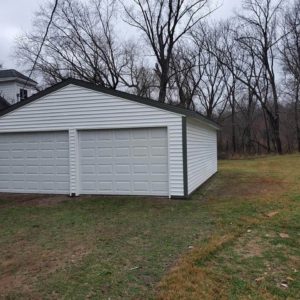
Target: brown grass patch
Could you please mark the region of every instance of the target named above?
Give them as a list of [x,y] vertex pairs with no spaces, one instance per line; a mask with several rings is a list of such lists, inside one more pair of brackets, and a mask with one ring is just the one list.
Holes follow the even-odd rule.
[[[78,197],[71,197],[67,195],[36,194],[27,194],[5,193],[0,193],[0,199],[2,202],[2,204],[0,200],[0,208],[3,207],[30,206],[45,207],[54,206],[64,202],[74,201],[82,201],[90,199],[95,198],[100,201],[102,200],[106,200],[128,199],[128,196],[116,196],[94,195],[81,195]],[[153,197],[147,196],[143,197],[143,201],[148,201],[153,203],[152,209],[153,208],[161,209],[161,205],[178,204],[182,203],[181,199],[176,200],[172,199],[171,201],[168,197]],[[140,202],[142,197],[138,196],[131,196],[132,199],[135,199]]]
[[226,186],[220,189],[216,189],[216,197],[228,198],[229,197],[239,197],[248,198],[267,195],[269,196],[274,195],[283,190],[285,183],[281,180],[269,178],[260,178],[256,179],[250,178],[245,178],[238,181],[236,177],[232,177],[225,181]]
[[163,278],[158,287],[158,292],[157,299],[164,300],[187,299],[226,299],[226,278],[220,281],[220,278],[211,273],[209,269],[201,266],[201,263],[209,257],[221,249],[227,244],[231,242],[237,237],[235,233],[230,234],[215,236],[209,240],[207,244],[194,249],[182,257],[178,262],[178,264],[171,269],[168,275]]
[[[235,247],[235,251],[240,255],[245,258],[255,257],[262,256],[263,251],[264,249],[263,244],[263,240],[259,237],[257,236],[249,238],[244,236],[237,240],[237,247]],[[247,241],[244,241],[246,237]]]
[[0,198],[3,202],[4,203],[0,203],[0,207],[15,206],[13,207],[20,206],[51,206],[56,205],[63,202],[70,201],[74,201],[79,198],[72,198],[68,196],[64,195],[52,195],[30,194],[18,194],[0,193]]
[[[94,249],[92,244],[84,242],[81,244],[77,244],[72,241],[66,242],[66,246],[62,249],[58,250],[46,250],[39,246],[28,243],[26,240],[19,240],[14,245],[7,247],[7,254],[2,256],[0,262],[0,267],[1,271],[0,276],[0,295],[8,295],[17,291],[25,295],[28,294],[35,295],[35,293],[32,289],[35,282],[39,279],[67,266],[73,264],[78,263]],[[36,293],[36,298],[29,298],[32,299],[41,299]]]

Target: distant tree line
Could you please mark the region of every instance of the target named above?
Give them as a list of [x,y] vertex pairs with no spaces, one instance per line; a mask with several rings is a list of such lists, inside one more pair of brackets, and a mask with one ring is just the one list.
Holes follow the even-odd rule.
[[[241,154],[282,153],[300,151],[300,0],[296,0],[292,3],[286,0],[243,0],[242,9],[231,19],[219,21],[212,21],[214,11],[219,8],[210,0],[129,0],[125,2],[114,0],[91,0],[85,3],[78,0],[60,0],[46,39],[34,70],[35,74],[47,85],[53,84],[71,76],[113,89],[122,89],[143,97],[154,98],[161,102],[169,103],[197,111],[218,122],[223,126],[219,136],[219,154],[224,155]],[[37,12],[32,31],[19,38],[16,47],[16,55],[19,61],[30,69],[40,47],[45,29],[49,21],[52,2],[51,1]]]

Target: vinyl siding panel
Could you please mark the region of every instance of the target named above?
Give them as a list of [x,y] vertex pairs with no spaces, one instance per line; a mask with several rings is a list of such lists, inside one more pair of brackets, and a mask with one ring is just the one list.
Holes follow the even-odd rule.
[[70,168],[71,172],[70,181],[70,191],[76,193],[76,188],[79,184],[77,176],[74,172],[77,168],[78,159],[75,147],[77,141],[74,130],[95,129],[138,128],[161,127],[167,127],[168,133],[168,146],[169,188],[170,196],[183,196],[183,175],[182,142],[181,115],[114,96],[94,91],[81,87],[73,85],[69,85],[61,89],[24,106],[5,115],[0,118],[0,132],[25,132],[46,131],[73,130],[72,134],[69,138],[70,156]]
[[215,173],[217,172],[217,131],[205,125],[200,122],[192,120],[188,118],[187,121],[187,152],[188,174],[188,193],[190,194]]
[[[16,96],[20,93],[20,89],[23,89],[25,85],[14,81],[10,81],[8,82],[0,82],[0,95],[6,99],[10,104],[14,104],[19,101],[18,97]],[[29,87],[26,88],[28,97],[29,97],[34,94],[34,90]]]
[[17,84],[14,82],[0,82],[0,95],[6,99],[10,104],[13,104],[17,102]]

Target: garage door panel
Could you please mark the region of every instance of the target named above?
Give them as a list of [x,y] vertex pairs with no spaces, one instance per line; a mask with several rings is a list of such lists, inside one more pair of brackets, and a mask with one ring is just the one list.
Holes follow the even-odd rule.
[[134,148],[133,146],[133,154],[134,156],[143,157],[147,157],[149,152],[149,151],[148,147],[142,146],[138,146],[140,147],[135,146]]
[[131,132],[130,130],[114,130],[114,133],[113,133],[116,139],[121,142],[124,141],[128,141],[130,140],[130,136]]
[[115,173],[120,175],[124,174],[126,175],[130,175],[131,171],[131,167],[128,163],[128,165],[126,165],[118,164],[120,165],[116,165],[114,171],[115,169]]
[[165,147],[161,147],[155,146],[157,147],[151,147],[151,152],[152,156],[165,157],[166,155]]
[[152,156],[152,163],[156,165],[161,164],[161,165],[164,164],[165,160],[165,157],[163,156]]
[[163,164],[152,164],[150,167],[152,175],[153,174],[165,174],[168,170],[168,168]]
[[137,165],[133,165],[133,173],[137,174],[139,176],[141,174],[148,174],[148,165],[144,164],[139,164]]
[[113,156],[112,153],[113,155],[113,148],[111,147],[102,147],[104,148],[97,149],[97,153],[99,157],[109,157],[109,158]]
[[93,165],[85,165],[83,166],[82,167],[82,173],[85,174],[89,174],[93,175],[95,172],[96,167]]
[[25,166],[12,166],[11,168],[11,172],[14,174],[24,174],[25,170]]
[[68,156],[69,155],[69,151],[68,150],[58,149],[55,151],[55,156],[58,158],[64,158]]
[[162,138],[162,140],[165,136],[165,132],[162,131],[161,128],[153,128],[150,133],[151,137],[154,138]]
[[111,191],[113,187],[112,182],[108,182],[102,181],[101,183],[100,181],[99,188],[105,192],[107,192]]
[[129,181],[121,181],[117,179],[115,182],[115,188],[116,192],[120,192],[129,193],[131,192],[131,182]]
[[[55,160],[55,165],[62,166],[69,166],[69,162],[67,157],[67,159],[65,158],[56,157]],[[50,164],[50,160],[48,160],[49,165]]]
[[[167,130],[164,128],[147,128],[145,129],[132,129],[81,131],[79,133],[80,172],[81,194],[123,194],[146,195],[168,195],[168,169]],[[85,165],[87,164],[96,166],[94,168],[90,168]],[[162,181],[162,184],[156,183],[156,181]],[[154,168],[151,167],[154,163]]]
[[0,192],[27,192],[31,193],[35,192],[42,193],[69,193],[69,160],[68,137],[68,132],[42,132],[38,133],[22,133],[0,134],[0,148],[5,150],[0,152]]
[[[96,181],[94,176],[94,178],[90,178],[90,182],[91,181],[95,182],[96,186],[99,184],[101,184],[103,182],[111,182],[113,185],[113,183],[116,179],[115,176],[111,175],[99,175],[98,174],[97,179]],[[129,179],[125,177],[119,177],[118,179],[122,181],[123,180]]]
[[91,148],[87,148],[89,149],[82,149],[81,152],[82,156],[87,157],[94,157],[96,153],[95,154],[96,150],[97,149]]
[[135,182],[133,183],[133,187],[134,191],[139,192],[147,192],[150,188],[150,183],[146,181],[142,181],[138,182]]
[[24,176],[24,180],[27,182],[39,182],[40,178],[41,180],[40,175],[37,175],[36,173],[34,174],[27,174]]
[[82,188],[89,193],[92,193],[96,188],[96,182],[92,181],[86,181],[82,183]]
[[130,155],[130,149],[127,147],[121,147],[123,146],[119,144],[119,147],[121,148],[115,148],[114,151],[114,156],[118,158],[125,157],[129,157]]
[[25,166],[24,169],[24,173],[26,173],[28,175],[34,174],[38,174],[39,170],[39,167],[37,166],[32,166],[28,165],[30,166]]
[[124,157],[113,157],[112,159],[114,162],[113,166],[114,164],[114,166],[123,165],[127,163],[128,163],[129,159],[130,161],[130,156],[125,156],[127,157],[122,156]]

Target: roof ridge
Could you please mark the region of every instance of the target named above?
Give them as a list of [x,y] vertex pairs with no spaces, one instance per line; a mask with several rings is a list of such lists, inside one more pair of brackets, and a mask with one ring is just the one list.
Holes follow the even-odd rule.
[[217,129],[221,126],[216,122],[207,118],[200,113],[170,104],[160,102],[156,100],[139,96],[118,90],[116,90],[94,84],[93,83],[69,77],[70,78],[65,79],[60,82],[53,85],[35,94],[27,99],[12,105],[8,108],[0,112],[0,116],[4,115],[18,108],[36,100],[51,93],[56,91],[70,84],[72,84],[92,90],[108,94],[147,105],[179,114],[187,116],[194,118],[211,125]]

